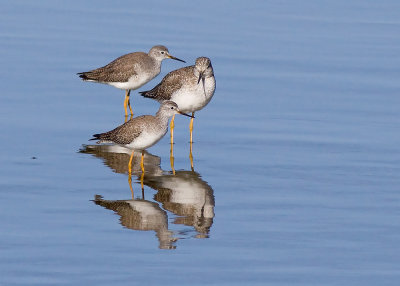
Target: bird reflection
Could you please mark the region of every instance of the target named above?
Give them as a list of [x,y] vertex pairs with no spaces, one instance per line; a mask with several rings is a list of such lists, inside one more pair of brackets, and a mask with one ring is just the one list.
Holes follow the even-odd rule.
[[[122,146],[116,145],[84,145],[80,152],[81,153],[91,154],[96,157],[103,159],[104,164],[113,170],[113,172],[124,174],[129,174],[129,163],[132,152],[132,150],[128,148]],[[160,167],[161,161],[160,157],[153,155],[144,150],[144,166],[145,172],[154,175],[161,175],[163,172]],[[140,164],[141,158],[141,152],[134,152],[132,159],[132,174],[139,176],[142,172]]]
[[[160,248],[174,248],[175,239],[190,237],[199,238],[207,238],[213,223],[215,201],[212,187],[202,179],[200,174],[193,170],[192,151],[191,147],[190,154],[192,170],[165,171],[161,169],[161,158],[146,151],[144,157],[145,175],[141,172],[140,161],[142,156],[139,152],[132,158],[132,174],[141,180],[142,188],[142,199],[133,199],[133,190],[130,183],[132,194],[132,200],[106,201],[100,196],[96,196],[94,203],[113,210],[121,216],[120,223],[127,228],[138,230],[155,230],[160,243]],[[128,174],[128,181],[130,181],[129,162],[131,153],[131,149],[113,145],[86,145],[79,151],[102,159],[105,165],[109,167],[116,173]],[[180,226],[175,234],[177,238],[172,237],[167,224],[168,219],[165,211],[172,212],[175,216],[173,223]],[[147,186],[158,192],[154,196],[154,202],[144,200],[143,185]],[[171,161],[173,158],[173,150],[171,150]],[[145,220],[148,226],[142,225]],[[170,164],[173,169],[173,160]]]
[[134,230],[148,231],[151,230],[155,231],[159,242],[159,248],[164,249],[174,249],[177,247],[173,244],[177,239],[172,236],[172,232],[168,230],[168,219],[166,211],[162,210],[157,203],[142,199],[130,200],[104,200],[101,195],[96,195],[94,201],[95,204],[114,211],[114,212],[120,216],[120,222],[122,226]]
[[[207,238],[211,227],[213,223],[215,202],[212,187],[203,181],[198,173],[194,171],[181,171],[176,171],[175,174],[168,174],[161,176],[156,176],[145,179],[144,184],[157,191],[154,199],[162,204],[163,208],[177,215],[173,222],[176,224],[194,227],[196,231],[194,237],[199,238]],[[179,232],[182,234],[187,234],[191,232],[185,230]]]

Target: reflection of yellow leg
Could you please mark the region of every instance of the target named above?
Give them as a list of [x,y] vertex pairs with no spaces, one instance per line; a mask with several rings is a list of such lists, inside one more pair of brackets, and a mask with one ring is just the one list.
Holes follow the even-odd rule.
[[144,151],[142,151],[141,160],[141,168],[143,174],[145,172],[144,165]]
[[132,196],[132,199],[134,199],[134,193],[132,185],[132,177],[130,173],[129,173],[128,177],[128,181]]
[[132,199],[134,199],[134,194],[132,184],[132,161],[134,153],[134,151],[132,151],[132,152],[128,166],[128,181],[132,195]]
[[130,176],[132,172],[132,163],[134,152],[133,150],[132,153],[133,154],[131,154],[128,166],[128,169]]
[[170,153],[170,162],[172,171],[175,176],[174,161],[173,146],[172,142],[171,144]]
[[[190,125],[189,124],[190,132],[190,143],[194,142],[193,141],[193,122],[194,118],[191,118]],[[194,112],[192,112],[192,116],[194,116]]]
[[144,182],[143,184],[144,178],[144,171],[141,175],[140,179],[142,192],[142,199],[144,199]]
[[171,144],[175,143],[174,142],[174,137],[173,139],[174,131],[174,121],[175,115],[173,115],[173,116],[170,123],[170,128],[171,140]]
[[191,164],[191,170],[194,171],[193,157],[192,152],[192,142],[190,142],[190,151],[189,156]]

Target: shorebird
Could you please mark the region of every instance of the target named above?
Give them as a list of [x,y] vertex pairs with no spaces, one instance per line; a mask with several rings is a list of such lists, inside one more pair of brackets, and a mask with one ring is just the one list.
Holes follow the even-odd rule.
[[[166,75],[160,83],[151,90],[140,92],[141,95],[145,97],[154,99],[159,102],[163,102],[166,100],[171,100],[177,103],[179,109],[183,112],[192,112],[193,117],[190,122],[190,142],[193,143],[193,120],[195,111],[201,110],[203,108],[209,103],[214,94],[216,83],[210,59],[206,57],[200,57],[196,59],[195,65],[182,68],[171,72]],[[171,121],[171,143],[173,143],[174,116]]]
[[137,150],[142,152],[141,161],[141,169],[144,174],[144,167],[143,162],[144,154],[144,150],[156,144],[167,132],[169,118],[178,113],[193,118],[193,116],[184,113],[180,110],[175,102],[171,101],[164,101],[155,116],[149,115],[144,115],[133,118],[123,124],[112,130],[104,133],[94,134],[92,140],[100,140],[96,143],[115,143],[128,148],[132,149],[132,152],[129,163],[129,173],[131,173],[131,167],[134,151]]
[[186,62],[171,55],[165,46],[159,45],[153,47],[152,47],[148,53],[140,52],[129,53],[116,59],[104,66],[87,72],[78,73],[79,77],[86,81],[108,84],[117,88],[125,90],[125,101],[124,99],[125,116],[128,117],[127,106],[129,106],[131,115],[133,115],[132,109],[130,103],[130,91],[139,88],[157,76],[161,70],[161,64],[163,60],[168,58],[183,62]]

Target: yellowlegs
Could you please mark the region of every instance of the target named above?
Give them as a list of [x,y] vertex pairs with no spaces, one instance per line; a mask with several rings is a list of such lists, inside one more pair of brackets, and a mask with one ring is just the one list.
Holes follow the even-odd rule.
[[105,66],[86,72],[78,73],[79,77],[86,81],[97,82],[107,84],[125,90],[125,98],[124,105],[126,117],[128,115],[127,107],[128,105],[132,116],[133,114],[130,102],[130,91],[139,88],[151,80],[159,74],[161,70],[161,64],[163,60],[169,58],[184,62],[186,62],[170,55],[168,50],[165,46],[159,45],[151,48],[148,53],[140,52],[129,53],[116,59]]
[[[195,65],[182,68],[168,73],[159,84],[149,91],[140,92],[141,95],[148,98],[152,98],[160,102],[167,100],[171,100],[177,103],[179,109],[183,112],[192,112],[192,117],[196,111],[200,110],[208,104],[214,93],[216,87],[216,83],[210,59],[206,57],[200,57],[196,59]],[[193,142],[193,117],[190,123],[190,142]],[[174,116],[171,121],[171,143],[173,143]]]
[[[156,144],[167,132],[169,118],[178,113],[193,118],[191,115],[181,112],[176,103],[172,101],[164,101],[155,116],[149,115],[144,115],[133,118],[113,130],[104,133],[94,134],[92,140],[100,140],[96,143],[115,143],[126,147],[132,149],[132,153],[129,164],[131,166],[134,150],[142,150],[141,165],[142,172],[144,173],[143,159],[144,155],[144,150]],[[131,172],[131,167],[129,167],[129,168]]]

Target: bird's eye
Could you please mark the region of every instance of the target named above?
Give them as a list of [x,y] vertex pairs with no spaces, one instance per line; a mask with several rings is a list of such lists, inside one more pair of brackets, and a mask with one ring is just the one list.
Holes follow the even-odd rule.
[[166,52],[162,51],[161,50],[161,54],[164,54]]
[[171,109],[174,109],[174,107],[171,107]]

